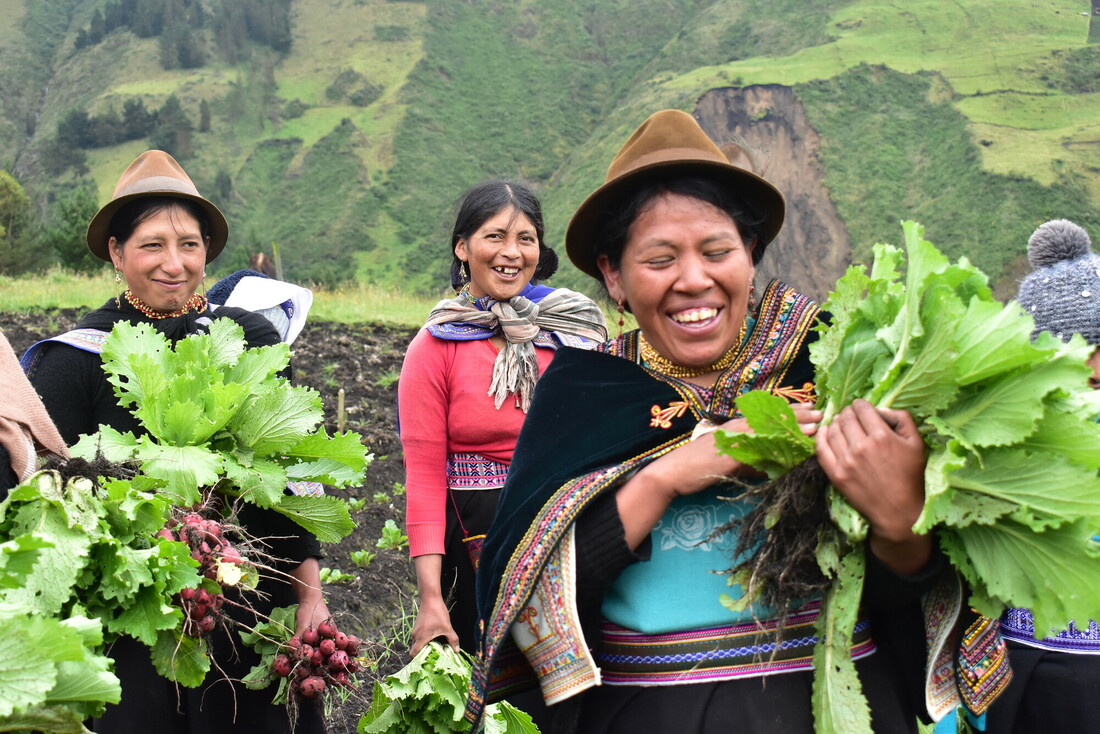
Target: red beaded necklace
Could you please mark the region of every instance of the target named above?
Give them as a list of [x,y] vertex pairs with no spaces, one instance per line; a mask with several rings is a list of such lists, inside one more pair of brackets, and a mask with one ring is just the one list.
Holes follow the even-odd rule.
[[156,311],[146,304],[127,289],[123,295],[127,302],[144,315],[150,319],[157,320],[177,317],[192,312],[198,313],[206,310],[208,303],[206,297],[200,294],[193,295],[180,309],[168,313]]

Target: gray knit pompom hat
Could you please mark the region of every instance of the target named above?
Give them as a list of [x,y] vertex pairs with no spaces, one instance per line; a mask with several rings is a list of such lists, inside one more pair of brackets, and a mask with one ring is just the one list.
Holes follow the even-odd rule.
[[1091,250],[1091,240],[1085,230],[1071,221],[1061,219],[1044,222],[1028,240],[1028,258],[1033,270],[1021,283],[1017,300],[1035,320],[1034,338],[1040,331],[1048,331],[1064,341],[1068,341],[1073,333],[1080,333],[1092,346],[1100,346],[1100,257]]

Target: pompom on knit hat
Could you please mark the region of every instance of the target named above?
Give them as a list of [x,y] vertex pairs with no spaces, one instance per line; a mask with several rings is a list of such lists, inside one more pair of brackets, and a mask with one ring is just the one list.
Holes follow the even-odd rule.
[[1091,346],[1100,347],[1100,257],[1091,250],[1091,238],[1084,229],[1069,220],[1059,219],[1043,223],[1028,240],[1028,258],[1033,270],[1021,283],[1017,300],[1035,320],[1034,337],[1044,330],[1067,342],[1075,332],[1081,334]]

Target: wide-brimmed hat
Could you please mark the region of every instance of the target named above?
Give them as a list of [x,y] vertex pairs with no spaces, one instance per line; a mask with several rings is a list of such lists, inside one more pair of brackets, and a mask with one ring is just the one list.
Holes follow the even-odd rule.
[[608,216],[610,209],[631,187],[673,173],[695,173],[718,179],[740,193],[763,213],[765,218],[759,232],[758,247],[763,248],[778,234],[784,220],[785,202],[779,191],[764,179],[747,169],[733,163],[707,135],[691,115],[679,110],[668,109],[654,113],[633,133],[611,162],[604,183],[583,202],[572,217],[566,232],[566,250],[570,259],[578,269],[595,278],[601,278],[597,264],[599,223]]
[[218,256],[224,247],[228,236],[228,226],[223,215],[215,205],[200,195],[192,180],[174,158],[164,151],[151,150],[143,153],[128,166],[118,181],[111,199],[92,219],[87,229],[87,244],[92,253],[103,260],[110,261],[108,249],[108,229],[112,218],[122,206],[135,199],[153,197],[165,197],[186,199],[195,202],[205,211],[209,220],[209,232],[210,240],[205,261],[210,262]]

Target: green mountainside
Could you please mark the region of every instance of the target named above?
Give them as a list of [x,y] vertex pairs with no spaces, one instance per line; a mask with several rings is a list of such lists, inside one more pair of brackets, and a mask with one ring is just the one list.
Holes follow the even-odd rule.
[[[1100,64],[1100,14],[1087,0],[917,0],[903,5],[873,0],[434,0],[419,3],[374,0],[0,0],[0,164],[26,189],[30,204],[21,235],[11,226],[0,237],[0,269],[43,268],[56,261],[81,266],[79,221],[109,196],[119,172],[141,151],[157,144],[177,154],[201,190],[224,208],[232,228],[231,246],[217,264],[227,271],[277,241],[290,279],[332,283],[352,278],[421,291],[439,291],[446,285],[449,222],[454,201],[467,186],[489,176],[519,177],[535,184],[546,204],[549,242],[558,248],[571,211],[600,181],[615,149],[649,112],[668,106],[691,110],[707,92],[777,84],[793,89],[820,141],[816,164],[857,259],[866,259],[875,240],[897,241],[899,219],[916,218],[949,255],[966,254],[1002,284],[1019,277],[1027,234],[1047,217],[1072,217],[1100,238]],[[566,263],[556,283],[592,289]]]

